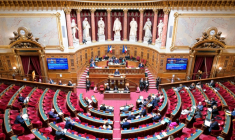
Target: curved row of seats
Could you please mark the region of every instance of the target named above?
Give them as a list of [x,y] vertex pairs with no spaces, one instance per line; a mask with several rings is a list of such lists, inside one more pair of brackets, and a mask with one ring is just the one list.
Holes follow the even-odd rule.
[[169,89],[168,91],[167,89],[167,93],[166,91],[169,100],[170,102],[170,104],[166,113],[166,116],[169,117],[173,118],[173,117],[177,115],[177,114],[181,108],[181,99],[179,94],[177,90],[175,93],[174,89]]

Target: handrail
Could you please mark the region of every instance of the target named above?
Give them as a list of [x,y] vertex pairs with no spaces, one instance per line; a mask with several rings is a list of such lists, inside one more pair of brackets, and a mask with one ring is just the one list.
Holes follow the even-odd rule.
[[137,87],[138,87],[138,84],[137,84],[129,79],[127,79],[125,80],[133,84]]
[[[82,71],[84,71],[86,67],[84,66],[87,66],[87,62],[83,65],[82,66],[77,72],[78,77],[77,78],[77,82],[80,81],[81,75],[83,74]],[[84,67],[85,67],[85,68],[84,69]]]
[[96,84],[97,88],[101,85],[99,84],[105,83],[106,80],[108,80],[108,78]]
[[[155,80],[157,77],[155,77],[159,74],[158,73],[152,66],[153,65],[148,64],[150,65],[147,65],[149,72],[150,70]],[[150,68],[150,69],[149,70],[149,68]]]

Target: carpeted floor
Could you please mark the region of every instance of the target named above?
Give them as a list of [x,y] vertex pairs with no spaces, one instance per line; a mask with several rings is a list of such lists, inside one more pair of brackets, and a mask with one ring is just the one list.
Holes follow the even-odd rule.
[[131,92],[130,97],[131,95],[131,100],[103,100],[103,94],[98,93],[94,93],[93,90],[91,90],[87,92],[86,91],[85,89],[77,89],[77,93],[83,93],[84,97],[88,97],[90,99],[92,95],[96,95],[95,96],[98,101],[98,107],[100,104],[104,104],[115,107],[114,108],[114,122],[113,135],[113,139],[121,139],[120,122],[120,106],[132,104],[135,106],[136,105],[136,101],[139,96],[144,96],[142,97],[147,98],[148,94],[153,93],[157,94],[156,93],[158,92],[157,89],[149,89],[149,91],[147,92],[141,92],[139,93]]

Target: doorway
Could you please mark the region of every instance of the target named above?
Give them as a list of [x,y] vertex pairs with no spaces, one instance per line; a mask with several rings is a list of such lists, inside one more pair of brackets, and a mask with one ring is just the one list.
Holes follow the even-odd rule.
[[[205,78],[209,78],[211,74],[212,64],[213,64],[214,56],[196,56],[194,67],[193,74],[193,80],[201,78],[203,79]],[[199,74],[199,69],[202,72],[200,73]]]

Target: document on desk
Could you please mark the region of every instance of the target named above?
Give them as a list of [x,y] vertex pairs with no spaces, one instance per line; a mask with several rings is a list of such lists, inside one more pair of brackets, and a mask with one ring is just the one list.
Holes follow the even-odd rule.
[[205,125],[209,127],[210,127],[211,121],[205,120]]
[[166,132],[162,132],[163,135],[166,136],[167,136]]
[[162,139],[160,135],[155,136],[158,138],[156,139]]

